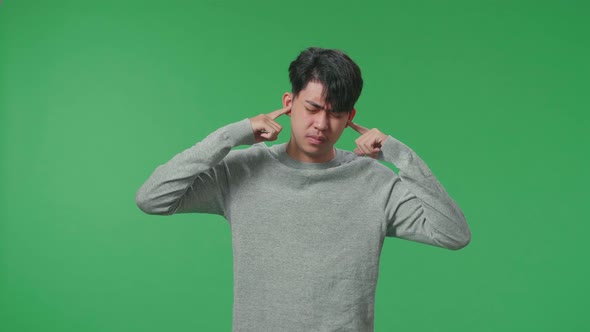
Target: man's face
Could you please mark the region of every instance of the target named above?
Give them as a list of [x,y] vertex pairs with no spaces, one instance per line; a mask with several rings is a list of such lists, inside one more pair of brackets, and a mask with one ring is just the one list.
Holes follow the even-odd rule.
[[287,106],[292,103],[290,115],[291,119],[291,139],[287,147],[288,154],[293,158],[300,161],[317,163],[330,161],[334,156],[334,145],[337,141],[346,127],[351,114],[347,112],[336,113],[331,111],[331,105],[326,105],[325,101],[322,97],[323,85],[317,82],[309,82],[305,89],[301,90],[298,96],[294,100],[291,93],[286,93],[283,97],[283,105]]

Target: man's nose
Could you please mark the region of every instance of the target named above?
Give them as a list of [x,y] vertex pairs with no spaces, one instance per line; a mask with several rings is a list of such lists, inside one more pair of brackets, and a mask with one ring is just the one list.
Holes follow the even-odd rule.
[[317,113],[315,118],[314,121],[314,127],[318,130],[324,130],[328,129],[328,118],[327,120],[328,115],[327,112],[323,112],[323,111]]

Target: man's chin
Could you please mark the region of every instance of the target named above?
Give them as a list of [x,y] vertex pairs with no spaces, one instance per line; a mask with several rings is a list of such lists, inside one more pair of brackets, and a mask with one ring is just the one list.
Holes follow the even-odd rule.
[[292,149],[287,148],[295,155],[299,154],[302,158],[303,155],[305,159],[309,159],[310,162],[322,162],[331,160],[334,156],[333,152],[334,150],[333,145],[328,142],[324,142],[323,144],[311,144],[306,140],[304,138],[303,144],[293,144],[294,142],[290,140],[289,145],[291,145]]
[[332,150],[332,145],[327,143],[328,142],[325,142],[321,144],[305,144],[305,148],[304,146],[305,151],[310,153],[317,154],[323,154]]
[[307,156],[315,158],[319,158],[321,159],[325,157],[332,157],[333,150],[333,146],[328,144],[324,145],[326,146],[322,146],[314,145],[306,146],[304,150],[303,151]]

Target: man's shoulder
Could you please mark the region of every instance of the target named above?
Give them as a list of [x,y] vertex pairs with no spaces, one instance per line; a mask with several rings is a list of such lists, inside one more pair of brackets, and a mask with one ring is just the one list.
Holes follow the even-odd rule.
[[260,142],[244,148],[236,149],[231,150],[224,160],[227,162],[238,162],[242,163],[247,162],[259,162],[263,159],[271,157],[271,147],[267,146],[264,142]]
[[340,157],[339,157],[343,163],[355,163],[364,168],[388,169],[390,169],[378,160],[367,156],[360,156],[353,152],[347,150],[337,149],[338,153]]
[[365,178],[369,178],[382,179],[378,181],[385,179],[388,179],[397,177],[397,175],[388,163],[366,156],[360,156],[351,151],[343,150],[339,150],[340,157],[343,165],[347,165],[355,170],[356,175]]

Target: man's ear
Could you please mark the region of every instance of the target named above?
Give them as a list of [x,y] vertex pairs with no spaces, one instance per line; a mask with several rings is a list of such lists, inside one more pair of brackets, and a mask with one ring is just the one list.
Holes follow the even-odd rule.
[[[357,109],[353,108],[352,109],[348,116],[348,121],[352,121],[354,118],[356,114],[356,110]],[[348,127],[348,124],[347,125]]]
[[[283,107],[287,107],[292,106],[293,101],[293,97],[292,93],[288,92],[286,92],[283,94],[282,101]],[[287,114],[289,117],[291,112],[291,111],[290,110]]]

